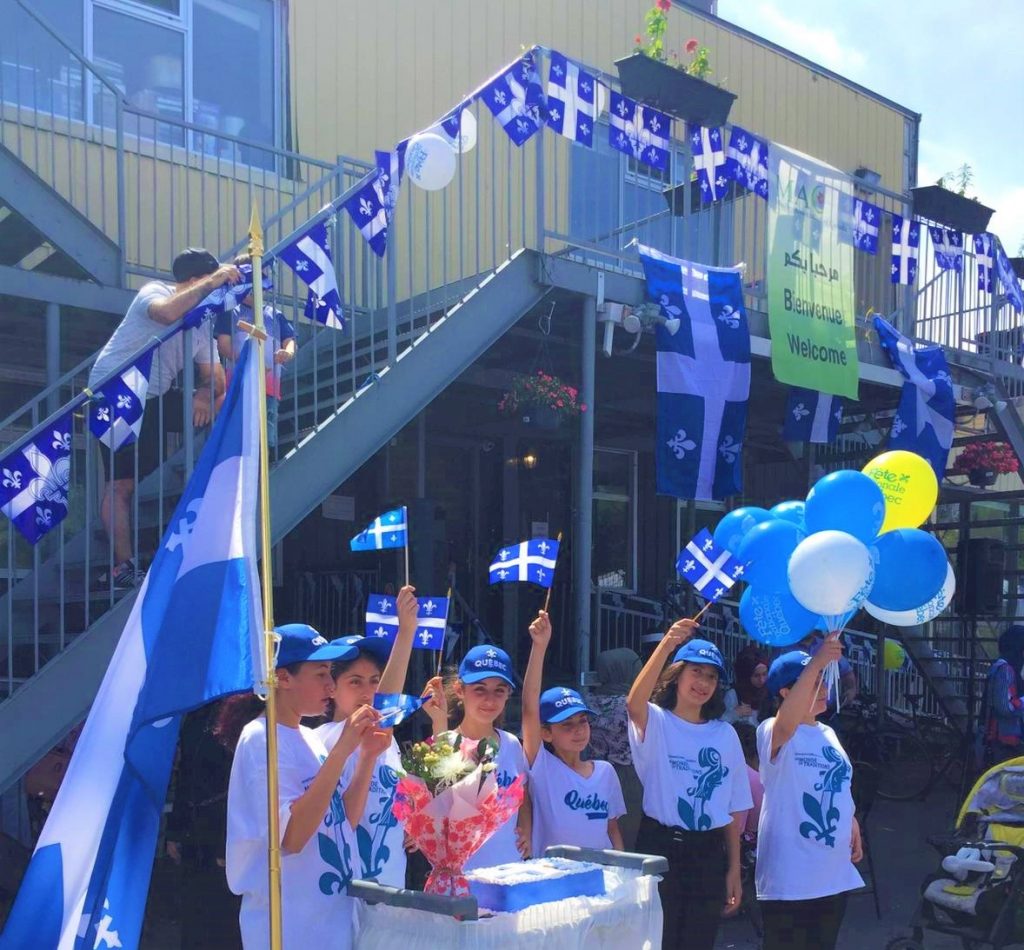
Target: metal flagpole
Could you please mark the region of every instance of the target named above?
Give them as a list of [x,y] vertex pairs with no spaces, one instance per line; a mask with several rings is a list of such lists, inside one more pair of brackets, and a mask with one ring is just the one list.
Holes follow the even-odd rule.
[[269,453],[267,423],[265,349],[267,338],[263,316],[262,262],[264,250],[262,228],[257,207],[253,204],[249,232],[249,249],[253,274],[253,301],[254,325],[241,324],[248,331],[257,349],[257,363],[259,367],[259,438],[262,593],[265,642],[264,659],[265,664],[263,685],[266,690],[268,828],[269,908],[270,950],[282,950],[281,861],[279,811],[275,653],[277,636],[274,630],[269,484]]

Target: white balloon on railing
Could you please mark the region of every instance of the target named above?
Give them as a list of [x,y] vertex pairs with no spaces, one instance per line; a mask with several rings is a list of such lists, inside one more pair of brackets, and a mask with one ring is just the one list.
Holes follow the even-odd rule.
[[436,124],[424,131],[437,135],[450,144],[455,152],[463,154],[467,153],[473,149],[477,143],[477,123],[474,113],[468,108],[464,108],[460,116],[460,130],[458,135],[453,138],[443,127],[441,123]]
[[419,187],[429,191],[440,190],[447,186],[453,179],[456,167],[456,155],[451,145],[439,135],[429,131],[415,135],[409,142],[405,155],[405,170],[411,181]]
[[864,608],[870,615],[883,622],[894,626],[903,627],[919,625],[931,621],[951,604],[956,588],[956,581],[952,566],[947,564],[947,574],[943,586],[938,593],[925,603],[913,609],[902,611],[892,611],[877,607],[868,601],[863,604]]
[[873,578],[874,568],[869,550],[862,542],[848,533],[832,530],[823,530],[810,535],[798,544],[789,560],[788,577],[791,592],[796,600],[808,610],[826,617],[840,616],[859,606],[868,593],[865,589]]

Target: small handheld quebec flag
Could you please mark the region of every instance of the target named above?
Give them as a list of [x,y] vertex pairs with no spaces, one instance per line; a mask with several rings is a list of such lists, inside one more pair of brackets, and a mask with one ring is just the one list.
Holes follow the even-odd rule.
[[679,554],[676,564],[677,572],[694,586],[697,592],[710,601],[717,601],[744,575],[746,566],[726,550],[716,545],[709,531],[706,527],[690,541]]

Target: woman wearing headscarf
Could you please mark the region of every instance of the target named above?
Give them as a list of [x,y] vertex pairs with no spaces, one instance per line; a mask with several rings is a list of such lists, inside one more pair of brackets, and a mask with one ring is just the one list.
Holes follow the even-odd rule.
[[634,848],[642,812],[643,789],[633,765],[628,736],[628,716],[626,708],[626,696],[642,665],[639,656],[628,647],[603,651],[597,658],[597,672],[600,684],[586,691],[586,703],[595,713],[591,720],[591,739],[587,757],[596,760],[606,760],[612,764],[619,778],[627,813],[618,820],[626,852]]
[[725,694],[724,698],[726,711],[723,715],[724,720],[731,723],[744,722],[756,727],[760,720],[760,710],[768,697],[766,685],[769,662],[768,658],[757,646],[751,645],[739,651],[733,663],[733,685]]
[[1024,663],[1024,626],[1012,625],[999,637],[999,656],[990,667],[986,688],[986,719],[985,742],[989,764],[994,764],[1009,758],[1024,754],[1024,679],[1021,674]]

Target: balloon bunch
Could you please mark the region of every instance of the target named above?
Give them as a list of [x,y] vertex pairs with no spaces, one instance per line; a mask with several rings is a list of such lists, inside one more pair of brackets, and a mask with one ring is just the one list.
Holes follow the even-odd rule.
[[877,457],[860,472],[846,469],[821,477],[803,501],[785,501],[768,510],[755,507],[738,508],[720,519],[713,539],[747,564],[745,578],[749,585],[740,599],[740,619],[751,638],[771,646],[791,646],[816,628],[839,633],[861,606],[878,619],[900,627],[928,622],[946,608],[953,595],[955,580],[943,547],[935,537],[919,528],[932,512],[938,497],[938,482],[928,461],[908,451],[891,451]]

